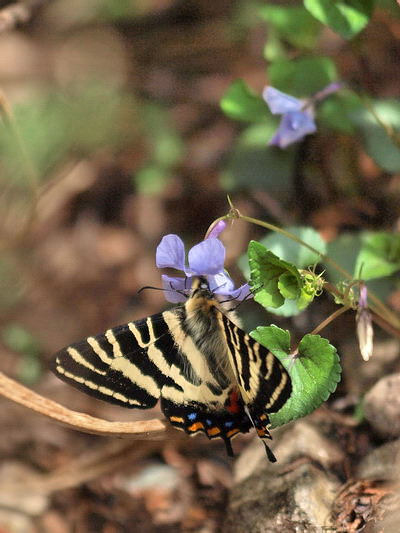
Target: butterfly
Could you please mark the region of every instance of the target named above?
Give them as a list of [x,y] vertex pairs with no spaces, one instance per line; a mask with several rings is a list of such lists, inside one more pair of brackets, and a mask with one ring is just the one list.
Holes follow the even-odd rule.
[[245,433],[254,427],[263,442],[270,462],[276,460],[265,439],[270,439],[268,414],[278,411],[289,398],[292,390],[290,377],[278,359],[235,324],[224,307],[210,289],[206,277],[193,277],[191,292],[185,303],[159,314],[112,328],[97,336],[91,336],[58,352],[51,363],[52,369],[62,380],[95,397],[124,407],[144,409],[152,408],[160,401],[161,410],[172,425],[192,435],[202,431],[210,439],[219,437],[224,440],[228,455],[233,456],[231,438],[240,433]]

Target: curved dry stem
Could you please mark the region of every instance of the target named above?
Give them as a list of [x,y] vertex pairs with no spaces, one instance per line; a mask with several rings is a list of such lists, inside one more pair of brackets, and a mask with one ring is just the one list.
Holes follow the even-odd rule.
[[70,410],[55,402],[36,393],[0,372],[0,394],[9,399],[49,418],[69,428],[83,432],[106,436],[114,436],[118,437],[127,436],[133,436],[141,440],[157,440],[172,436],[179,438],[180,432],[173,429],[167,421],[158,419],[130,422],[113,422],[101,419],[82,413]]

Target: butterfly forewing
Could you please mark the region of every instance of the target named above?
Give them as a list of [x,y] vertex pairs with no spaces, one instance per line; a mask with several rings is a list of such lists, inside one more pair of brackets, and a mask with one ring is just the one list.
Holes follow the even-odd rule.
[[168,375],[176,350],[175,345],[165,318],[172,311],[168,311],[147,318],[110,329],[103,334],[85,339],[58,352],[52,364],[53,371],[62,379],[94,397],[130,408],[151,408],[157,403],[162,388],[167,385],[180,393],[181,387]]

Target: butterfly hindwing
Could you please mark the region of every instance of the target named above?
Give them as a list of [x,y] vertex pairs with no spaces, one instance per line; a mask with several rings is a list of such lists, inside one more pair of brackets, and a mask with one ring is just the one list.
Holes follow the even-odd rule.
[[211,409],[209,405],[193,402],[186,404],[177,404],[163,398],[161,400],[161,407],[164,414],[173,426],[183,430],[189,435],[193,435],[199,432],[203,432],[209,439],[220,438],[224,440],[228,454],[232,457],[233,453],[230,441],[233,437],[239,433],[246,433],[251,429],[252,424],[241,405],[234,409],[228,409],[233,397],[236,404],[236,395],[233,391],[228,397],[226,404],[224,409]]
[[[268,429],[269,421],[268,413],[277,412],[289,398],[292,391],[291,380],[286,370],[277,358],[263,346],[253,339],[236,325],[225,315],[221,313],[221,319],[228,348],[229,355],[239,386],[240,395],[245,405],[245,409],[253,423],[258,435],[262,439],[271,439]],[[269,458],[273,461],[273,456],[264,441]]]
[[243,399],[249,405],[255,404],[266,412],[276,412],[284,405],[291,393],[291,382],[288,374],[281,363],[275,356],[236,325],[225,315],[221,313],[222,322],[231,360]]

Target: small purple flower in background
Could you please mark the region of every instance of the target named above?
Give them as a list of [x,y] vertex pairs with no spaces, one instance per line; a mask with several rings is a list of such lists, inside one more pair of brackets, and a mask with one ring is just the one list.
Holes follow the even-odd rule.
[[165,297],[169,302],[177,303],[186,301],[185,295],[189,294],[192,282],[191,278],[195,276],[206,276],[211,291],[228,299],[243,301],[251,294],[247,283],[236,290],[231,279],[224,270],[225,250],[224,245],[213,235],[217,235],[225,228],[225,224],[218,224],[212,230],[209,237],[189,250],[188,255],[188,267],[185,263],[185,252],[184,243],[177,235],[171,234],[164,236],[157,248],[156,257],[157,268],[173,268],[184,272],[185,277],[173,277],[166,275],[162,275],[162,279]]
[[279,126],[273,137],[268,144],[285,148],[291,144],[300,140],[305,136],[316,131],[316,126],[314,118],[314,103],[324,99],[329,95],[339,90],[343,86],[339,83],[335,82],[330,84],[308,100],[304,101],[296,98],[280,91],[272,87],[266,87],[263,92],[263,97],[269,107],[272,114],[276,114],[283,115]]
[[373,352],[373,329],[371,315],[368,308],[367,297],[367,288],[365,284],[360,284],[358,307],[356,318],[357,333],[361,355],[365,361],[368,361]]

